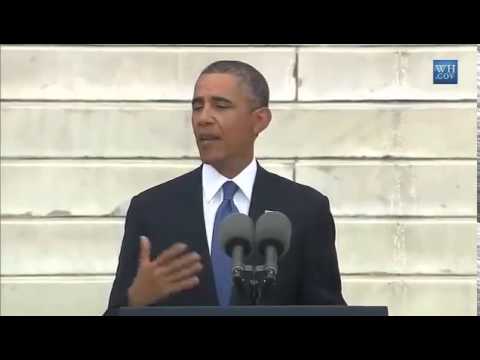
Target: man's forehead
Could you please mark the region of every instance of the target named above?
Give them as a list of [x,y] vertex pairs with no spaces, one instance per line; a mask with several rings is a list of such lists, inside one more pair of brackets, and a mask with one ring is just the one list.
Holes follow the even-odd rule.
[[195,93],[197,96],[208,95],[212,96],[217,95],[233,94],[241,89],[239,78],[235,75],[231,74],[217,73],[213,73],[211,74],[204,74],[200,76],[195,86]]

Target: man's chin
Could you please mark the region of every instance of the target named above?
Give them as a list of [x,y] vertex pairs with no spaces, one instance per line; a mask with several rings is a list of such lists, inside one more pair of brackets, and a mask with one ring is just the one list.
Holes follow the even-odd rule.
[[200,156],[201,161],[206,164],[213,166],[217,165],[222,162],[222,158],[220,157],[212,156],[208,156],[202,155],[204,156]]

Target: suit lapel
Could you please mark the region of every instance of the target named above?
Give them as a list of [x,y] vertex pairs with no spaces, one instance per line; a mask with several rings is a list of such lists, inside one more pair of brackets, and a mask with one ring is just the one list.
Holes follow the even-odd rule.
[[249,212],[249,215],[255,223],[261,215],[267,210],[269,205],[271,202],[272,185],[268,180],[268,172],[257,163],[257,171],[254,184]]
[[[191,200],[186,202],[187,206],[184,210],[186,213],[185,218],[189,220],[191,231],[196,237],[194,241],[199,251],[203,252],[208,251],[208,244],[206,234],[204,214],[203,203],[202,180],[201,171],[202,167],[200,166],[194,173],[194,178],[190,188],[190,192],[187,198]],[[186,223],[185,226],[189,226]]]
[[196,251],[200,254],[204,268],[200,275],[200,287],[205,298],[207,304],[217,305],[218,301],[216,295],[212,264],[207,240],[203,204],[202,171],[202,166],[193,172],[193,179],[188,196],[189,201],[185,202],[190,205],[185,210],[185,225],[190,227],[191,238],[189,241],[193,246]]
[[[253,189],[249,213],[250,218],[256,223],[259,217],[265,213],[265,210],[271,210],[270,206],[272,205],[272,193],[274,184],[269,180],[269,173],[257,163],[257,172]],[[253,265],[257,265],[261,264],[262,259],[256,252],[247,259],[247,263]]]

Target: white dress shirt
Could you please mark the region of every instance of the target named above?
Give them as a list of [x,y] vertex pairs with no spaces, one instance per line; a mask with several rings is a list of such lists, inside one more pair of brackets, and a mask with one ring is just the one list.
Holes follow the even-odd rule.
[[235,194],[233,200],[235,205],[240,213],[248,215],[255,178],[257,170],[257,165],[255,157],[251,163],[234,178],[230,179],[219,173],[215,168],[208,164],[203,164],[202,170],[203,204],[207,239],[210,253],[211,253],[212,244],[213,230],[216,212],[223,200],[223,194],[222,187],[225,182],[229,181],[233,181],[239,188]]

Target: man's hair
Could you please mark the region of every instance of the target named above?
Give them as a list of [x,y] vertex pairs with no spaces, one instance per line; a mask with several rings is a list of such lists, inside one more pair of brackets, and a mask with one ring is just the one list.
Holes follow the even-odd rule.
[[224,60],[217,61],[207,66],[201,73],[199,77],[205,74],[222,73],[231,74],[236,76],[247,86],[250,91],[255,108],[264,107],[268,107],[269,101],[269,88],[266,80],[260,72],[252,66],[246,63],[240,61]]

